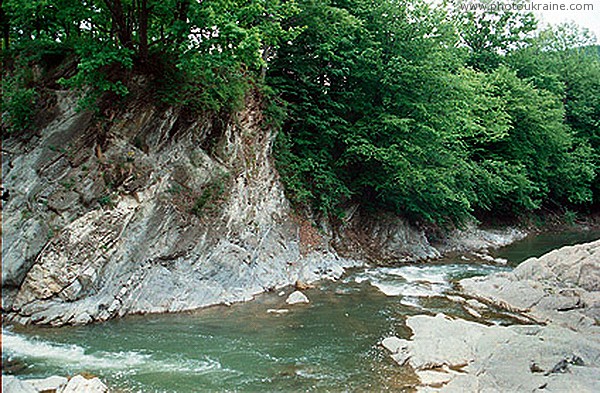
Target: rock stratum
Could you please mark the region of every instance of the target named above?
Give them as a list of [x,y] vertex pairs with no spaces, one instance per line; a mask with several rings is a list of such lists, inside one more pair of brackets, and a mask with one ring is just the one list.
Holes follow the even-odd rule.
[[465,294],[492,304],[518,312],[540,323],[550,323],[581,331],[588,329],[597,329],[600,318],[600,240],[594,242],[563,248],[550,252],[539,258],[532,258],[522,263],[511,272],[498,273],[491,276],[461,280],[460,285]]
[[511,272],[498,273],[485,277],[460,280],[460,284],[466,296],[475,297],[468,302],[475,304],[480,302],[521,314],[523,318],[538,322],[537,324],[504,326],[490,325],[490,321],[469,321],[451,318],[443,314],[410,316],[406,323],[413,332],[411,341],[389,336],[382,344],[392,353],[393,359],[402,365],[410,365],[422,381],[419,391],[470,392],[595,392],[600,391],[600,318],[599,312],[600,286],[600,240],[591,243],[561,248],[538,258],[529,259]]
[[518,230],[484,231],[474,228],[434,241],[396,216],[366,217],[357,207],[350,209],[347,220],[337,226],[323,225],[318,230],[310,221],[294,213],[286,198],[271,156],[274,133],[265,120],[258,94],[249,94],[242,110],[228,115],[193,116],[181,109],[159,108],[139,101],[103,110],[102,116],[76,111],[76,99],[67,91],[52,91],[53,101],[45,110],[46,121],[37,134],[11,136],[3,141],[2,154],[3,186],[11,195],[2,207],[2,308],[8,322],[51,325],[84,324],[136,313],[173,312],[248,300],[257,294],[294,283],[339,277],[346,267],[356,265],[359,260],[414,260],[437,257],[446,251],[500,246],[523,236]]
[[2,375],[2,391],[5,393],[96,393],[108,393],[109,389],[99,378],[95,377],[87,378],[81,375],[77,375],[71,378],[57,376],[53,376],[42,379],[36,379],[22,380],[10,375]]

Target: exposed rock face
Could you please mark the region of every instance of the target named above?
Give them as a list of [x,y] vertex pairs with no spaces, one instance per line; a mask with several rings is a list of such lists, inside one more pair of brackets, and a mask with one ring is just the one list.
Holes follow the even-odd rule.
[[[443,252],[456,249],[495,246],[517,239],[522,233],[511,231],[495,234],[471,229],[434,242],[399,218],[348,214],[349,220],[335,230],[318,231],[307,221],[293,214],[285,197],[270,155],[274,133],[265,125],[258,97],[249,95],[244,109],[227,119],[207,116],[193,117],[173,108],[161,109],[135,102],[122,109],[107,109],[102,121],[88,113],[75,111],[76,101],[67,92],[57,92],[56,119],[27,140],[13,136],[3,141],[2,164],[4,186],[12,196],[3,204],[2,263],[3,310],[9,320],[24,323],[59,325],[101,321],[131,313],[174,312],[206,306],[248,300],[258,293],[299,282],[309,283],[324,277],[340,277],[345,267],[357,264],[356,260],[405,261],[439,256]],[[338,257],[337,248],[346,259]]]
[[438,258],[449,252],[461,252],[500,247],[521,239],[526,236],[525,232],[512,228],[508,228],[501,230],[483,230],[471,225],[465,230],[455,230],[441,237],[432,238],[423,231],[410,225],[405,219],[391,214],[382,213],[364,212],[358,207],[354,207],[346,212],[346,220],[333,231],[333,243],[336,249],[344,256],[378,263],[387,262],[410,262]]
[[[459,319],[451,319],[440,313],[435,317],[420,315],[409,317],[407,323],[414,333],[412,340],[404,340],[394,337],[386,338],[382,343],[400,365],[409,364],[421,379],[423,391],[437,390],[454,392],[473,391],[539,391],[559,392],[570,391],[593,392],[600,391],[600,331],[598,310],[600,294],[600,241],[555,250],[539,258],[533,258],[524,262],[512,272],[461,280],[460,284],[468,295],[521,314],[527,318],[544,322],[545,326],[491,326]],[[475,311],[487,307],[477,300],[458,297],[457,301],[463,302]]]
[[597,325],[600,320],[600,240],[591,243],[562,248],[551,252],[539,258],[532,258],[524,262],[511,272],[499,273],[489,276],[462,280],[460,284],[466,294],[503,307],[523,313],[529,317],[542,322],[559,324],[574,329],[580,330]]
[[57,325],[86,323],[104,320],[129,313],[174,312],[215,304],[248,300],[258,293],[298,281],[311,282],[323,277],[338,277],[350,262],[339,258],[323,243],[302,244],[299,227],[301,220],[292,216],[271,161],[272,133],[263,127],[259,101],[249,96],[246,108],[229,121],[218,119],[187,119],[183,113],[146,107],[133,107],[105,124],[93,123],[90,114],[74,112],[75,104],[67,94],[59,97],[60,115],[36,137],[24,144],[15,138],[4,141],[3,162],[4,186],[10,190],[11,198],[3,207],[3,306],[9,318],[19,322]]
[[415,334],[411,340],[385,339],[394,359],[401,364],[407,363],[414,369],[421,380],[421,391],[436,389],[446,392],[529,392],[534,391],[563,392],[569,391],[592,392],[600,390],[600,340],[598,336],[588,336],[559,326],[512,326],[508,327],[490,326],[458,319],[453,320],[440,313],[435,317],[420,315],[407,318],[407,324]]

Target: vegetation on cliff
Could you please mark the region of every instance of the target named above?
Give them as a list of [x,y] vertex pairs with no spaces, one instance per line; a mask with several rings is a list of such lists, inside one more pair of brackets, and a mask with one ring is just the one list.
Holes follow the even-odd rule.
[[44,95],[37,73],[60,67],[58,85],[86,92],[81,107],[97,109],[101,98],[114,103],[130,94],[131,81],[141,75],[155,100],[197,111],[231,112],[240,106],[248,89],[259,87],[271,105],[270,115],[281,129],[275,148],[278,165],[291,202],[324,215],[340,215],[347,204],[356,203],[376,209],[389,210],[419,222],[456,225],[475,216],[512,214],[548,208],[568,210],[589,209],[600,202],[600,59],[587,32],[569,24],[537,32],[533,15],[516,12],[467,13],[451,7],[433,7],[423,0],[215,0],[3,0],[2,5],[2,133],[35,129],[34,117]]

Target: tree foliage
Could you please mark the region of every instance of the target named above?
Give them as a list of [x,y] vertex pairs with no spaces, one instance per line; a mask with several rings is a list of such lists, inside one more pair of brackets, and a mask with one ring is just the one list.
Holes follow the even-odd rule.
[[[289,105],[290,116],[284,125],[279,144],[279,164],[291,198],[298,203],[323,212],[336,213],[347,203],[355,202],[393,211],[418,221],[458,224],[476,214],[492,211],[501,214],[536,210],[545,206],[581,206],[591,201],[590,184],[595,176],[590,138],[577,131],[570,120],[570,106],[583,105],[587,108],[596,99],[579,95],[571,103],[565,90],[536,84],[534,76],[544,77],[536,69],[531,76],[524,76],[512,59],[532,47],[535,19],[524,13],[458,14],[447,8],[436,8],[423,1],[359,0],[316,2],[308,0],[299,2],[302,12],[294,21],[295,26],[306,26],[293,45],[282,46],[270,69],[268,82],[277,87]],[[573,61],[572,54],[556,48],[545,50],[543,56],[552,57],[561,52]],[[589,75],[580,79],[579,94],[596,81],[589,81]],[[549,67],[556,73],[562,72],[554,64]]]
[[281,41],[293,39],[295,32],[281,28],[281,21],[296,14],[295,2],[275,0],[248,1],[242,0],[224,0],[206,1],[182,0],[5,0],[2,7],[8,18],[6,22],[11,36],[11,48],[19,53],[44,45],[60,45],[64,50],[73,51],[78,57],[78,72],[73,78],[62,82],[69,87],[86,87],[98,94],[110,91],[124,97],[127,93],[127,81],[134,67],[142,71],[158,73],[162,89],[161,94],[164,99],[183,104],[190,104],[215,110],[225,106],[234,106],[243,96],[247,84],[257,77],[266,65],[266,56],[277,48]]
[[126,96],[131,76],[142,74],[155,83],[157,97],[169,103],[212,112],[235,109],[251,86],[262,85],[274,114],[279,112],[281,129],[275,147],[278,166],[289,197],[296,205],[323,214],[339,214],[351,203],[395,212],[417,221],[441,224],[459,224],[477,215],[518,214],[544,208],[583,208],[600,199],[599,169],[600,165],[600,60],[592,37],[570,24],[535,33],[534,15],[518,11],[464,12],[451,0],[436,6],[422,0],[3,0],[2,8],[3,56],[19,60],[5,70],[3,116],[16,128],[31,127],[31,108],[37,95],[22,73],[28,61],[43,58],[45,54],[70,53],[77,57],[77,72],[61,81],[65,87],[86,89],[92,107],[99,95]]

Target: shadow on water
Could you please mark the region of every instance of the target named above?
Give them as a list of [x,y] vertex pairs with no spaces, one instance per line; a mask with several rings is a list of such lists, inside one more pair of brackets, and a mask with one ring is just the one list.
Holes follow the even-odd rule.
[[548,252],[562,247],[576,244],[589,242],[600,239],[600,230],[595,230],[583,231],[549,232],[527,237],[524,239],[502,248],[493,252],[493,256],[504,258],[508,260],[511,266],[515,266],[527,259],[531,257],[538,257]]

